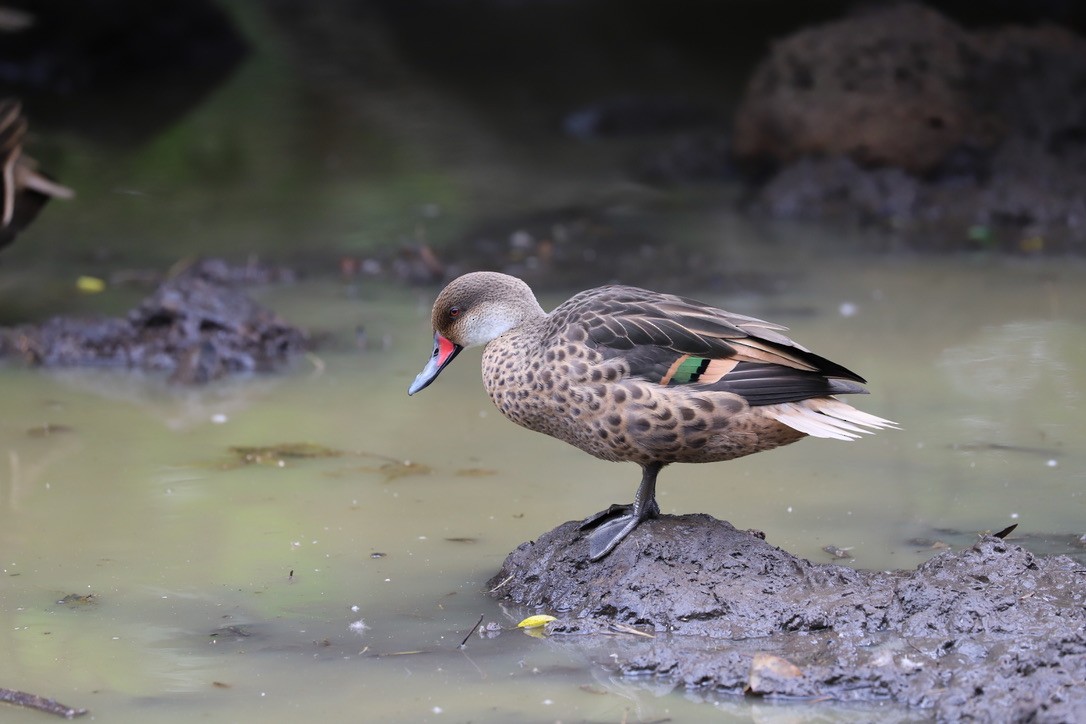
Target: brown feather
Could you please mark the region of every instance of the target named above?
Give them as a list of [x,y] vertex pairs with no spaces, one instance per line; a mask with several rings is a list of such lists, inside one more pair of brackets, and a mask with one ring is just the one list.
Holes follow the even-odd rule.
[[781,365],[807,371],[816,371],[816,367],[791,354],[785,349],[769,345],[756,338],[749,337],[732,342],[736,347],[736,360],[743,361]]
[[721,359],[715,359],[710,361],[704,372],[702,372],[698,380],[699,383],[710,384],[718,382],[734,369],[739,364],[740,360],[737,355],[736,357]]

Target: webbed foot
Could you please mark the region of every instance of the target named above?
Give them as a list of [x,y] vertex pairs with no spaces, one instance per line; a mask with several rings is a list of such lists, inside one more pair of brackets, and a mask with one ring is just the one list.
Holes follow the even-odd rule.
[[607,509],[584,520],[579,530],[588,530],[589,560],[596,561],[607,555],[630,533],[644,520],[659,516],[660,509],[655,499],[655,485],[657,474],[664,464],[659,462],[652,462],[643,465],[642,479],[633,504],[613,504]]
[[591,530],[588,536],[589,550],[589,560],[599,560],[609,553],[644,520],[658,516],[661,510],[653,498],[638,512],[636,504],[613,504],[607,509],[585,519],[580,526],[580,530]]

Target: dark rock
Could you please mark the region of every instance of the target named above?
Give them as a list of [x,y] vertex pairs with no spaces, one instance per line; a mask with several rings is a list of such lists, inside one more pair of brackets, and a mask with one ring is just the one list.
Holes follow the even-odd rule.
[[843,218],[911,232],[916,245],[959,248],[974,243],[1016,251],[1060,251],[1086,243],[1086,96],[1086,39],[1056,25],[1014,26],[969,31],[921,5],[883,7],[834,23],[810,28],[779,42],[754,75],[737,116],[734,143],[737,157],[761,174],[752,207],[779,218]]
[[[495,597],[560,616],[548,626],[553,640],[626,675],[648,675],[684,688],[735,694],[752,691],[764,696],[815,697],[849,701],[893,701],[904,706],[932,708],[937,719],[1072,721],[1086,716],[1086,692],[1074,683],[1086,676],[1086,587],[1080,566],[1064,556],[1040,557],[1008,541],[989,536],[960,552],[942,552],[913,571],[873,572],[803,560],[707,515],[663,516],[640,526],[609,557],[591,564],[578,522],[567,523],[512,552],[489,585]],[[631,635],[625,626],[654,634],[652,638]]]
[[915,4],[899,4],[807,29],[775,43],[769,56],[753,74],[735,120],[734,152],[741,158],[769,158],[785,163],[807,155],[847,155],[865,164],[890,165],[921,172],[933,169],[953,150],[963,145],[991,146],[1000,136],[996,118],[975,95],[983,57],[974,37],[957,24],[933,10]]
[[893,226],[900,220],[913,220],[921,209],[923,186],[916,177],[898,168],[865,169],[845,155],[825,158],[803,158],[787,166],[763,186],[758,195],[758,207],[777,218],[834,218],[851,217],[860,222],[875,222]]

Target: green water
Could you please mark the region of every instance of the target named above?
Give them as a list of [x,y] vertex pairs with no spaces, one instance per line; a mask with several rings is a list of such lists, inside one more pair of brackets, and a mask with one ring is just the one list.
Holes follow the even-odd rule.
[[[183,392],[135,375],[102,371],[53,373],[6,367],[0,373],[0,548],[2,556],[0,683],[51,695],[115,721],[206,721],[328,719],[497,721],[687,719],[721,708],[742,720],[756,715],[745,703],[706,704],[610,678],[569,651],[512,631],[455,648],[479,616],[511,626],[525,612],[503,611],[483,594],[506,552],[547,529],[633,496],[637,469],[604,462],[508,423],[492,409],[479,383],[478,353],[465,352],[431,389],[409,400],[404,391],[430,350],[423,292],[383,286],[350,296],[338,282],[318,281],[267,291],[261,298],[299,324],[324,328],[341,341],[287,373]],[[1083,513],[1083,395],[1086,390],[1086,331],[1075,312],[1086,304],[1082,270],[1064,265],[868,259],[830,283],[813,274],[806,291],[743,306],[753,314],[803,304],[813,311],[790,323],[797,338],[868,375],[873,394],[857,403],[904,426],[851,444],[810,439],[771,453],[722,464],[670,467],[661,478],[660,503],[666,512],[704,511],[765,532],[772,543],[814,560],[828,560],[822,546],[849,547],[858,567],[910,567],[931,555],[913,537],[939,537],[961,546],[976,532],[1018,522],[1031,534],[1079,532]],[[285,465],[236,465],[230,446],[312,442],[344,452],[337,458],[288,460]],[[359,322],[376,342],[364,352],[347,344]],[[45,423],[70,428],[41,438],[27,432]],[[92,603],[58,604],[67,594],[93,595]]]
[[[40,140],[63,164],[55,171],[80,194],[72,204],[55,203],[0,259],[0,318],[7,324],[61,313],[121,313],[145,291],[116,284],[91,297],[74,291],[77,275],[165,267],[186,254],[215,253],[301,262],[310,275],[298,284],[257,289],[258,299],[298,325],[328,333],[321,348],[287,372],[182,391],[145,375],[100,370],[55,372],[0,366],[0,685],[57,698],[104,721],[586,721],[871,719],[889,712],[806,704],[781,705],[673,691],[665,683],[616,679],[569,646],[509,631],[456,648],[479,617],[510,627],[527,612],[503,609],[485,595],[486,583],[512,548],[563,522],[633,498],[637,467],[609,464],[507,422],[492,408],[479,383],[479,351],[465,351],[432,388],[409,400],[405,390],[430,353],[429,306],[436,291],[366,278],[347,284],[337,277],[338,254],[367,254],[407,242],[447,240],[493,214],[527,212],[585,200],[629,201],[651,217],[662,238],[693,246],[736,271],[779,281],[774,290],[665,288],[790,326],[796,340],[868,377],[872,394],[855,404],[903,426],[853,443],[813,440],[726,464],[670,467],[659,478],[663,512],[705,512],[766,533],[769,542],[815,561],[829,561],[824,545],[849,549],[852,566],[910,568],[932,555],[931,541],[966,546],[976,533],[1016,523],[1046,550],[1063,550],[1060,535],[1083,533],[1086,417],[1086,266],[1079,262],[873,253],[886,240],[814,226],[752,224],[731,212],[685,202],[682,193],[631,188],[608,162],[624,152],[617,146],[584,147],[547,135],[532,143],[492,131],[474,111],[430,87],[360,95],[342,78],[322,87],[297,69],[290,51],[265,35],[249,63],[165,135],[134,149],[104,149],[63,134]],[[305,442],[341,451],[336,457],[286,460],[284,465],[240,465],[230,447]],[[41,721],[44,715],[3,707],[3,721]],[[238,14],[248,30],[267,21],[248,9]],[[547,308],[566,294],[542,293]]]

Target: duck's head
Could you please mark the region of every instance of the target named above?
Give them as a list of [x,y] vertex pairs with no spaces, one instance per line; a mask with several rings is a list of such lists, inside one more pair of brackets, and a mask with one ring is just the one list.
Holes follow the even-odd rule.
[[485,344],[526,321],[544,314],[529,286],[518,278],[495,272],[474,272],[459,277],[448,284],[435,301],[432,313],[432,321],[434,332],[434,348],[430,359],[411,385],[407,393],[412,395],[430,385],[460,351],[467,347]]

